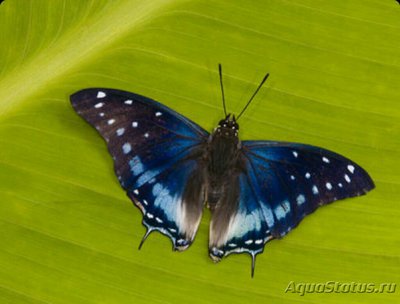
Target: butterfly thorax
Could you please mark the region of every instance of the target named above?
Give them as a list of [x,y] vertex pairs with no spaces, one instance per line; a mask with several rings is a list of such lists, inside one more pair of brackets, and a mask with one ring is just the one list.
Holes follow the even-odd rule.
[[211,208],[219,199],[225,190],[225,186],[226,182],[232,175],[237,174],[235,170],[237,166],[240,148],[240,141],[238,137],[238,133],[239,127],[234,118],[230,120],[229,115],[224,119],[220,121],[218,126],[214,130],[209,139],[206,159],[208,162],[207,171],[208,183],[207,200]]

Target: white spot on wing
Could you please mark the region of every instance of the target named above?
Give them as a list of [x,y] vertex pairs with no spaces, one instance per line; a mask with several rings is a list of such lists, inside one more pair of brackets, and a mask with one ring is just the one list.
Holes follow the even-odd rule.
[[351,181],[350,177],[346,174],[345,173],[344,177],[347,183],[350,183]]
[[178,239],[177,242],[177,244],[182,244],[186,241],[183,239]]
[[246,241],[245,240],[245,244],[249,245],[253,243],[253,241],[254,240],[250,239]]
[[329,190],[333,189],[332,188],[332,184],[328,182],[326,184],[326,188]]
[[[267,223],[268,227],[272,227],[274,224],[274,216],[271,208],[269,207],[263,207],[261,211]],[[263,206],[266,206],[262,204],[260,204]]]
[[328,163],[330,163],[330,160],[328,158],[324,157],[322,157],[323,162]]
[[355,169],[356,168],[352,165],[348,165],[347,168],[350,172],[351,173],[353,174]]
[[228,246],[231,247],[235,247],[238,245],[234,243],[229,243]]
[[278,220],[285,218],[286,216],[290,211],[290,203],[286,200],[281,203],[281,204],[276,207],[274,211],[276,216]]
[[97,98],[103,98],[107,95],[102,91],[99,91],[97,94]]
[[145,138],[148,138],[149,137],[149,133],[146,132],[144,135]]
[[154,215],[150,213],[146,213],[146,216],[151,219],[154,218]]
[[94,107],[96,108],[100,108],[105,104],[101,102],[99,103],[97,103]]
[[296,199],[297,205],[302,205],[305,201],[305,196],[303,194],[299,194],[301,195],[298,195]]
[[133,122],[132,123],[132,127],[136,128],[138,125],[139,124],[135,121]]
[[100,113],[99,114],[100,117],[104,117],[105,114],[102,112]]
[[263,242],[263,240],[261,239],[257,239],[256,241],[255,239],[255,244],[262,244]]
[[291,180],[295,180],[295,177],[292,175],[290,176]]
[[130,105],[134,102],[131,100],[125,100],[125,102],[124,103],[128,105]]
[[157,117],[161,116],[163,114],[160,112],[156,112],[155,115]]
[[211,250],[214,255],[221,255],[225,252],[224,251],[219,249],[215,247],[214,246]]
[[315,194],[315,195],[319,193],[318,189],[316,185],[313,185],[312,190],[313,194]]
[[116,132],[117,135],[120,136],[124,134],[125,129],[123,128],[119,128]]
[[132,192],[137,195],[139,194],[139,193],[138,189],[136,189]]
[[342,183],[338,183],[338,185],[341,189],[343,187]]
[[115,121],[115,119],[111,119],[107,121],[108,125],[112,125]]
[[160,170],[156,169],[152,170],[147,170],[141,174],[139,178],[137,179],[136,184],[136,185],[140,187],[141,186],[146,183],[150,183],[148,182],[160,173]]
[[153,186],[152,191],[152,193],[154,197],[157,197],[159,195],[163,188],[162,188],[161,184],[157,183]]
[[292,151],[293,156],[296,158],[298,157],[298,153],[296,151]]
[[136,156],[130,160],[129,163],[129,164],[131,168],[132,173],[136,176],[140,174],[144,171],[144,167],[143,164],[138,156]]
[[123,151],[124,154],[128,154],[131,150],[131,145],[129,143],[125,143],[122,147]]
[[163,223],[163,221],[159,218],[157,217],[155,218],[158,223]]
[[309,172],[306,172],[305,176],[308,180],[311,176]]

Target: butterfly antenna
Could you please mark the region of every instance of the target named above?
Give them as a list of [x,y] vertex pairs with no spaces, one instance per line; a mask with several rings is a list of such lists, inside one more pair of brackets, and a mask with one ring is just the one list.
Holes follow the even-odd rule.
[[219,74],[221,90],[222,95],[223,107],[225,116],[227,116],[226,106],[225,101],[224,92],[222,76],[222,66],[219,62],[218,66],[219,68]]
[[152,229],[148,229],[142,239],[138,247],[138,250],[140,250],[142,246],[144,243],[144,242],[153,230]]
[[253,253],[251,253],[252,260],[251,271],[251,276],[253,279],[254,275],[255,267],[255,263],[256,255]]
[[258,92],[263,85],[265,83],[269,76],[269,73],[267,73],[264,77],[263,79],[252,96],[245,106],[236,119],[237,121],[240,117],[245,111],[250,104],[251,102]]

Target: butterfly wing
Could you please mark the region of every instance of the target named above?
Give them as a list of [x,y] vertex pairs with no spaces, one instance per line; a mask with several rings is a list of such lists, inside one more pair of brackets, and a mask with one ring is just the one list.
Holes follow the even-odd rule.
[[352,161],[340,155],[322,148],[300,144],[266,141],[242,141],[242,160],[245,164],[244,169],[238,178],[240,186],[237,211],[231,218],[223,239],[215,246],[210,249],[210,254],[215,260],[234,252],[247,252],[253,256],[263,251],[264,244],[274,238],[281,238],[300,223],[302,219],[320,206],[337,200],[364,194],[374,188],[374,183],[366,171]]
[[178,113],[155,101],[133,93],[111,89],[94,88],[80,91],[71,96],[71,102],[74,109],[88,122],[95,127],[107,143],[109,151],[114,159],[114,168],[121,185],[135,204],[143,212],[143,223],[147,229],[146,237],[151,232],[157,230],[171,238],[175,249],[183,250],[187,248],[193,240],[201,217],[204,200],[203,182],[204,176],[203,167],[199,163],[199,157],[209,134],[200,127]]

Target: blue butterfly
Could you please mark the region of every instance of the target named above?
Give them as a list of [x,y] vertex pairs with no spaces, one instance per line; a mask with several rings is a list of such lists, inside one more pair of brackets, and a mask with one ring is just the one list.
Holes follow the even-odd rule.
[[302,219],[320,206],[337,200],[364,194],[375,187],[367,172],[351,160],[325,149],[304,144],[270,141],[240,141],[238,136],[239,126],[237,122],[270,74],[267,74],[237,118],[226,113],[221,64],[219,71],[225,116],[211,134],[190,120],[169,108],[151,99],[132,93],[114,89],[96,88],[84,89],[70,96],[72,105],[79,115],[96,128],[106,141],[114,162],[115,171],[121,185],[134,203],[143,212],[143,224],[147,229],[139,248],[151,232],[158,231],[171,239],[175,250],[186,250],[194,240],[201,218],[205,202],[212,214],[209,233],[209,255],[215,262],[232,253],[249,253],[252,258],[252,277],[254,273],[255,256],[262,252],[266,243],[273,239],[282,237],[299,224]]

